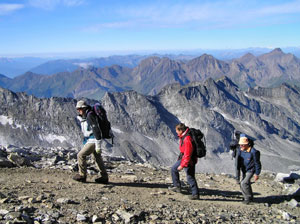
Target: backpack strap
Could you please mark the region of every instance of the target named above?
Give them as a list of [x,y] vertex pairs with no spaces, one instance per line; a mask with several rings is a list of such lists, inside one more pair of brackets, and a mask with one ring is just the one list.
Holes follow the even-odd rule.
[[180,139],[181,143],[180,145],[182,146],[185,138],[186,136],[186,135]]
[[87,114],[87,119],[90,124],[91,128],[92,126],[93,133],[96,139],[98,138],[100,139],[104,138],[101,136],[103,136],[102,131],[99,125],[98,119],[99,119],[95,112],[92,110],[90,110]]
[[193,142],[193,139],[190,133],[191,129],[189,127],[189,129],[181,139],[181,145],[182,147],[185,137],[190,136],[191,136]]

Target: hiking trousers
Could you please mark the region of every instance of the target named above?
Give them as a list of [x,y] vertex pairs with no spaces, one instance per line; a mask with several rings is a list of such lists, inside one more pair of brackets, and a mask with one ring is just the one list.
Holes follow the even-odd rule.
[[101,155],[101,151],[100,153],[96,153],[95,148],[95,143],[86,143],[77,156],[78,161],[79,173],[82,176],[86,177],[87,175],[87,156],[93,154],[94,159],[100,171],[102,177],[108,177],[108,175]]
[[245,172],[247,173],[243,173],[243,178],[240,184],[240,187],[245,200],[248,201],[253,199],[253,193],[251,185],[251,182],[250,181],[254,174],[253,172]]
[[[195,165],[191,166],[189,166],[185,168],[183,168],[186,173],[187,179],[187,181],[191,187],[192,195],[199,195],[198,187],[195,176]],[[180,166],[181,160],[179,160],[172,166],[171,171],[171,172],[173,183],[173,185],[176,187],[181,187],[180,180],[179,171],[176,169]]]
[[240,178],[241,168],[237,166],[239,166],[238,162],[239,158],[236,154],[235,159],[235,177],[238,182],[240,182]]

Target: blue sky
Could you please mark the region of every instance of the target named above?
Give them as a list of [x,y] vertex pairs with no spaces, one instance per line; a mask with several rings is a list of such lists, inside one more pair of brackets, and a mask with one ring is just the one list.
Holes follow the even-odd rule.
[[31,55],[53,53],[92,52],[119,52],[184,50],[207,49],[236,49],[254,47],[266,47],[270,48],[300,46],[300,0],[187,0],[77,0],[0,0],[0,56],[19,55]]

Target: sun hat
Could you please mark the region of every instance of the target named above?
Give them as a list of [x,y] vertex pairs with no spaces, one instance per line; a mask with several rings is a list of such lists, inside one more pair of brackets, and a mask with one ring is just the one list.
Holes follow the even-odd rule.
[[240,137],[238,145],[239,144],[240,145],[244,145],[249,144],[249,141],[247,137]]
[[83,108],[89,107],[88,106],[85,101],[81,100],[79,101],[78,101],[76,105],[76,109]]

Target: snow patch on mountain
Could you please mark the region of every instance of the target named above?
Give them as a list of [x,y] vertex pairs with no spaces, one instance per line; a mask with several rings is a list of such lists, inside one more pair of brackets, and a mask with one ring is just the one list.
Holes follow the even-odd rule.
[[90,68],[88,67],[93,66],[93,63],[89,62],[86,63],[84,62],[80,63],[73,63],[73,64],[81,67],[85,69]]
[[113,127],[111,128],[113,132],[119,133],[123,133],[124,132],[119,129],[114,127]]
[[0,115],[0,123],[5,126],[6,125],[8,124],[9,125],[13,127],[14,128],[21,128],[22,126],[18,124],[15,123],[13,119],[3,115]]
[[61,143],[67,140],[64,136],[61,136],[53,134],[49,134],[44,136],[42,135],[40,135],[40,138],[47,141],[48,142],[52,143],[52,142],[56,141],[60,141]]

